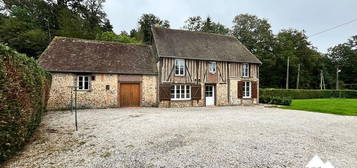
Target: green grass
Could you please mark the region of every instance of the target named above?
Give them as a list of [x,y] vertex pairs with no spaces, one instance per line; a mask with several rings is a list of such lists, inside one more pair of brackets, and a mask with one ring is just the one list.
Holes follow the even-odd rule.
[[287,109],[300,110],[316,112],[327,113],[341,115],[357,116],[357,99],[294,99],[291,106],[284,106],[280,108]]

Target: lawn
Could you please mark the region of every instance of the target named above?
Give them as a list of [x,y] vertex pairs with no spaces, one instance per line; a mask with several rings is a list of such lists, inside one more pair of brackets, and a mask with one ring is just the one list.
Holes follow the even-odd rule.
[[300,110],[318,112],[334,114],[342,115],[346,115],[357,116],[357,99],[297,99],[292,101],[292,106],[288,106],[280,107],[284,109],[289,109]]

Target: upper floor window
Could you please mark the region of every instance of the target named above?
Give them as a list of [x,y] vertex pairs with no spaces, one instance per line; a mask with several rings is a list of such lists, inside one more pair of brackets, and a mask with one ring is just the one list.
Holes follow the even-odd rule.
[[89,84],[90,86],[89,82],[90,83],[89,77],[91,76],[87,76],[81,75],[77,77],[77,84],[78,90],[89,90]]
[[250,67],[249,69],[249,64],[245,63],[247,64],[243,64],[242,72],[242,76],[245,77],[249,77],[249,71]]
[[212,73],[216,73],[216,67],[217,69],[216,65],[216,62],[209,62],[209,72]]
[[176,59],[175,62],[175,76],[184,76],[185,74],[185,60],[183,59]]
[[251,98],[251,82],[243,82],[243,98]]

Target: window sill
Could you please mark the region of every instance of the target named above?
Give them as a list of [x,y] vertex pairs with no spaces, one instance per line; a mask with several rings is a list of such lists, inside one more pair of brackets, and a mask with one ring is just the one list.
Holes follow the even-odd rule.
[[192,99],[171,99],[171,101],[190,101]]

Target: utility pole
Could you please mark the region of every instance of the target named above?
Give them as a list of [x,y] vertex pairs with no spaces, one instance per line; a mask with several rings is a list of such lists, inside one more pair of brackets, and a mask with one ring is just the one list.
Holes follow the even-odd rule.
[[286,84],[286,89],[289,89],[289,58],[288,56],[287,63],[287,71]]
[[338,67],[336,69],[336,90],[339,90],[339,73],[340,71]]
[[322,77],[323,74],[321,69],[320,74],[320,90],[322,90],[323,80],[323,75]]
[[298,69],[297,80],[296,89],[299,89],[299,85],[300,73],[300,64],[298,64]]

